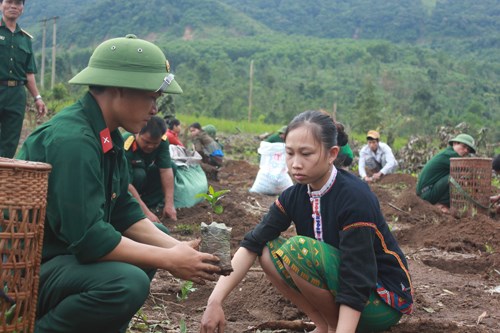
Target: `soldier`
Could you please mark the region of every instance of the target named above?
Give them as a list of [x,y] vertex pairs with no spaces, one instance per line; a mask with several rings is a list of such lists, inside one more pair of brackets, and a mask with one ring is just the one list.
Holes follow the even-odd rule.
[[430,159],[426,164],[419,175],[416,188],[416,193],[418,196],[434,205],[438,206],[443,213],[448,213],[450,204],[449,182],[450,168],[450,158],[465,157],[476,152],[476,148],[474,138],[467,134],[459,134],[448,142],[449,146]]
[[216,256],[196,251],[199,241],[181,242],[169,236],[161,224],[154,224],[146,218],[139,205],[128,191],[129,179],[127,163],[123,149],[124,143],[118,128],[121,127],[132,133],[138,133],[157,112],[156,100],[163,93],[183,93],[170,71],[168,63],[160,47],[128,34],[125,38],[116,38],[105,41],[94,50],[87,67],[70,80],[70,84],[89,85],[89,91],[79,100],[36,129],[25,141],[19,155],[22,159],[51,163],[52,169],[49,181],[36,323],[35,328],[36,333],[79,332],[125,332],[129,322],[148,297],[150,284],[156,269],[165,269],[178,278],[204,284],[206,280],[214,280],[214,275],[221,270],[210,262],[218,261]]
[[24,0],[0,0],[2,15],[0,23],[0,156],[10,158],[14,156],[16,152],[22,128],[26,104],[26,93],[25,86],[33,97],[36,105],[38,116],[46,115],[47,110],[37,88],[35,80],[36,66],[31,42],[32,36],[20,28],[17,22],[24,9]]
[[278,132],[271,135],[267,138],[265,140],[266,142],[275,143],[280,142],[278,143],[283,143],[284,141],[284,137],[287,127],[288,126],[283,126],[277,131]]
[[124,138],[125,142],[124,146],[125,150],[125,155],[129,163],[130,179],[129,190],[139,203],[147,218],[154,222],[161,222],[155,212],[162,211],[161,216],[169,217],[175,221],[176,219],[176,211],[174,205],[174,177],[169,149],[169,142],[165,134],[166,128],[166,124],[162,118],[155,116],[150,119],[146,126],[137,134],[125,133]]

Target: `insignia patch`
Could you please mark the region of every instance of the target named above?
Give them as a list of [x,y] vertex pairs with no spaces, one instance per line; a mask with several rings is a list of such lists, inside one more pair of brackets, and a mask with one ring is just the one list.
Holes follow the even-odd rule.
[[166,68],[167,72],[170,72],[170,65],[168,60],[166,60]]
[[112,140],[111,139],[110,132],[108,128],[105,128],[100,132],[100,136],[102,148],[104,153],[106,153],[113,148]]

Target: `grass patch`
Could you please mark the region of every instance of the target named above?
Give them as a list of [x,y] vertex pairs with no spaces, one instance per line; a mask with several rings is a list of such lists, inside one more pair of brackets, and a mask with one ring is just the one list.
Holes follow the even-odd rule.
[[181,121],[184,129],[194,122],[199,122],[203,126],[210,124],[214,125],[217,129],[218,132],[222,132],[228,134],[247,133],[256,134],[258,135],[264,133],[272,133],[279,130],[282,126],[282,125],[267,124],[256,121],[252,122],[244,121],[236,121],[203,116],[188,115],[180,113],[175,116]]

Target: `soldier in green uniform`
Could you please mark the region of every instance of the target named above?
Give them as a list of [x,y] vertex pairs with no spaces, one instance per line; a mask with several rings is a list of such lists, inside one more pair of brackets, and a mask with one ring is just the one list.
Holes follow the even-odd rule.
[[47,109],[38,91],[35,80],[36,67],[31,42],[32,36],[20,28],[17,22],[24,9],[24,0],[0,0],[2,15],[0,23],[0,156],[10,158],[15,155],[19,141],[26,107],[26,94],[25,85],[33,97],[37,108],[38,116],[46,115]]
[[275,143],[284,143],[284,137],[287,127],[288,126],[282,126],[278,131],[278,132],[271,135],[265,140],[266,142]]
[[176,211],[174,205],[174,177],[170,155],[169,146],[169,142],[166,136],[166,124],[162,118],[155,116],[150,119],[146,126],[137,134],[125,133],[124,138],[125,142],[124,147],[125,151],[125,155],[129,163],[130,179],[129,191],[136,198],[147,218],[154,222],[160,222],[159,218],[152,210],[157,211],[161,208],[162,216],[170,217],[174,222],[176,219]]
[[429,160],[419,175],[416,188],[416,194],[423,199],[440,208],[442,212],[446,213],[449,211],[450,201],[449,185],[450,163],[450,158],[464,157],[476,151],[475,142],[473,138],[467,134],[460,134],[449,141],[449,146]]
[[21,159],[50,163],[52,167],[49,181],[35,333],[78,332],[125,332],[130,320],[148,298],[150,283],[156,269],[165,269],[178,278],[202,284],[207,280],[214,280],[219,268],[212,264],[219,259],[213,255],[196,251],[199,241],[181,242],[168,235],[165,227],[146,218],[139,205],[128,191],[129,180],[128,167],[123,148],[124,142],[118,128],[121,127],[132,133],[138,133],[157,112],[156,100],[163,92],[175,94],[183,92],[170,72],[168,62],[160,47],[129,34],[124,38],[116,38],[105,41],[94,50],[87,67],[70,80],[70,84],[89,85],[89,91],[79,100],[36,129],[25,141],[19,155]]

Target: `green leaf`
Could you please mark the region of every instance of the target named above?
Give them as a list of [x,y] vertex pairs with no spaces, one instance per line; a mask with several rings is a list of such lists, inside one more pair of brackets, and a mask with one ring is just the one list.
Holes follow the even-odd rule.
[[208,189],[209,190],[209,194],[212,196],[214,196],[215,190],[214,192],[214,188],[210,185]]

